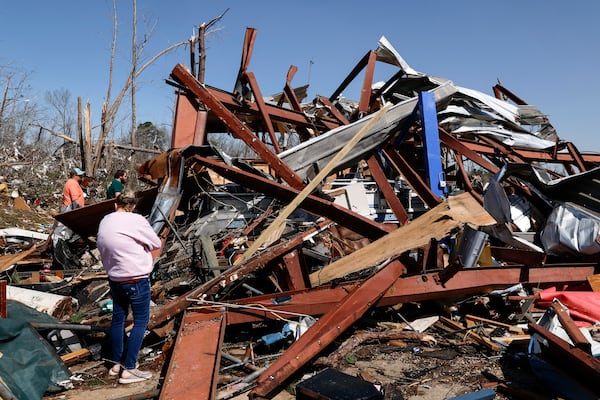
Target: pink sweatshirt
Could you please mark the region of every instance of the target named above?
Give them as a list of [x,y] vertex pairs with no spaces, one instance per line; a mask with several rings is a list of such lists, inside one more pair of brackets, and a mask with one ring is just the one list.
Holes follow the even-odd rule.
[[151,251],[160,248],[161,241],[148,222],[142,215],[131,212],[114,212],[105,216],[100,223],[97,236],[97,246],[101,256],[102,262],[110,280],[115,281],[124,281],[139,278],[148,277],[153,267]]

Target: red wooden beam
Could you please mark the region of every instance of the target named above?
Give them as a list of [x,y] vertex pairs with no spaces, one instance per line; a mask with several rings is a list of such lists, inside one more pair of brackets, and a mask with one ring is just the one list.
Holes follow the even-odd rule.
[[369,112],[369,108],[371,97],[375,65],[377,58],[375,51],[369,51],[368,56],[363,84],[361,92],[358,110],[359,110],[359,118],[361,118]]
[[579,328],[575,323],[568,313],[562,306],[559,302],[553,302],[551,306],[562,326],[565,331],[569,337],[572,341],[574,346],[575,347],[591,355],[591,344],[583,334]]
[[469,176],[462,160],[462,154],[458,153],[454,153],[454,157],[457,165],[458,166],[458,170],[467,189],[477,200],[481,204],[483,204],[483,198],[481,194],[476,192],[473,187]]
[[[271,104],[266,104],[268,113],[274,121],[293,124],[296,126],[314,128],[325,131],[333,129],[341,125],[331,120],[323,120],[319,118],[310,121],[304,113]],[[229,110],[235,113],[248,114],[254,115],[259,113],[258,106],[253,102],[240,102],[232,93],[206,85],[203,85],[209,93]],[[185,87],[180,88],[185,89]]]
[[539,356],[579,382],[598,396],[600,396],[600,388],[597,383],[600,379],[600,361],[584,351],[578,348],[573,348],[564,340],[540,325],[536,323],[529,323],[528,326],[530,331],[540,336],[544,339],[542,352]]
[[500,84],[497,84],[493,86],[493,90],[495,94],[495,97],[504,101],[506,97],[507,98],[511,100],[518,105],[526,105],[527,103],[511,91]]
[[338,121],[340,125],[347,125],[349,122],[347,118],[342,114],[328,98],[322,96],[318,96],[317,95],[316,100],[320,102],[327,107],[328,110],[331,115]]
[[[550,150],[536,150],[517,148],[513,148],[513,151],[522,158],[528,160],[528,161],[553,162],[566,164],[574,162],[573,157],[570,153],[555,153]],[[460,142],[473,151],[482,155],[497,156],[500,154],[495,147],[485,143],[471,141],[464,138],[461,138]],[[589,154],[581,153],[581,156],[585,163],[597,164],[600,163],[600,154]]]
[[587,171],[587,169],[582,156],[574,144],[570,142],[567,142],[567,148],[573,159],[575,163],[581,172]]
[[[297,71],[297,66],[291,65],[286,76],[286,82],[283,90],[286,98],[292,109],[305,115],[302,109],[301,103],[296,96],[295,92],[291,85],[292,80],[295,75]],[[307,126],[311,124],[307,115],[306,117],[306,125],[297,125],[296,129],[300,135],[302,141],[308,140],[312,136],[307,127]],[[282,95],[282,100],[284,97]]]
[[445,131],[443,128],[439,128],[439,134],[440,142],[442,143],[456,152],[460,153],[483,168],[489,171],[493,174],[495,174],[500,170],[497,166],[489,161],[473,150],[466,144],[459,140],[454,136]]
[[302,270],[302,266],[300,262],[298,249],[294,249],[294,250],[288,253],[283,256],[283,260],[285,264],[285,272],[287,272],[288,278],[288,286],[292,290],[298,290],[306,288],[305,277]]
[[268,132],[271,139],[271,143],[276,153],[280,153],[280,148],[276,137],[274,128],[267,109],[260,89],[257,80],[252,72],[247,72],[244,74],[244,78],[248,83],[254,95],[254,100],[258,106],[259,112],[262,117],[262,120],[266,127]]

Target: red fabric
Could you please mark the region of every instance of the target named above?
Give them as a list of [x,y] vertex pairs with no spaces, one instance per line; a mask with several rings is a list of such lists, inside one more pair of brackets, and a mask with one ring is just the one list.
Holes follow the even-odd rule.
[[569,312],[572,319],[584,321],[593,324],[600,320],[600,292],[584,291],[557,291],[556,288],[549,288],[537,293],[541,296],[536,302],[536,306],[543,308],[550,307],[554,299],[556,299],[569,309]]

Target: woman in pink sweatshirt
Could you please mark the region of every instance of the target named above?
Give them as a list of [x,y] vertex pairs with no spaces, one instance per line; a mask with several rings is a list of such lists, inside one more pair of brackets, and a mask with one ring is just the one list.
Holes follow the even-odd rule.
[[[115,364],[109,371],[109,375],[116,376],[120,374],[119,383],[133,383],[152,378],[152,372],[137,369],[137,360],[150,314],[150,274],[153,268],[152,251],[161,247],[161,241],[148,222],[142,215],[133,212],[136,206],[136,198],[132,192],[126,191],[117,198],[115,206],[116,211],[105,216],[100,223],[97,236],[97,245],[103,264],[108,276],[113,302],[113,312],[110,331],[112,347],[112,357]],[[133,314],[133,327],[127,340],[125,351],[125,322],[130,306]]]

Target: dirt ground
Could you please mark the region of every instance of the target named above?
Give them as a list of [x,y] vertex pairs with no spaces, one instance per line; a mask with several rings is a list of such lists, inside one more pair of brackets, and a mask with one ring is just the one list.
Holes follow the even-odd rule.
[[[376,343],[358,347],[345,357],[344,363],[336,369],[349,375],[360,377],[373,383],[383,391],[385,400],[435,400],[448,399],[487,388],[497,389],[496,399],[555,399],[532,374],[527,360],[525,344],[512,345],[498,354],[469,344],[438,344],[433,347],[410,342],[404,346]],[[44,400],[97,400],[143,398],[157,398],[161,382],[160,365],[141,365],[142,368],[154,370],[154,378],[147,382],[124,385],[117,383],[117,379],[109,376],[104,362],[90,362],[71,367],[71,371],[82,379],[75,389],[45,396]],[[302,380],[325,368],[325,366],[313,365],[306,369],[303,376],[294,378],[274,399],[283,400],[295,398],[295,385]],[[248,399],[247,392],[234,396],[227,392],[217,392],[217,399]]]

